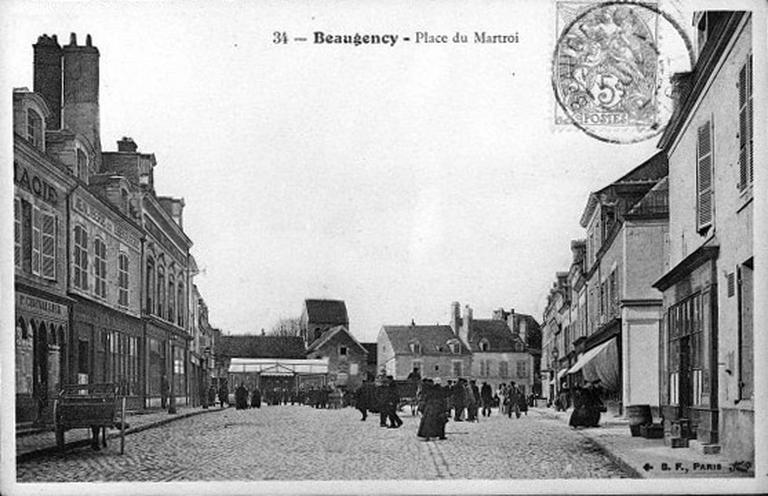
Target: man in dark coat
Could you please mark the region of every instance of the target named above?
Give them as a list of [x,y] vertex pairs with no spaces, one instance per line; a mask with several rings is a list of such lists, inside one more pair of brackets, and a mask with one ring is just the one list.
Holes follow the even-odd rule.
[[403,423],[397,414],[397,409],[400,399],[397,385],[392,376],[387,376],[388,383],[386,387],[385,398],[385,404],[386,414],[390,424],[388,428],[399,428]]
[[211,384],[208,390],[208,404],[212,406],[215,406],[216,402],[216,388],[212,385]]
[[387,427],[387,418],[388,418],[386,405],[387,401],[387,381],[385,377],[380,383],[376,385],[375,390],[375,396],[376,406],[379,412],[380,422],[380,427]]
[[254,388],[251,394],[251,407],[260,408],[261,404],[261,393],[258,387],[254,387]]
[[370,399],[370,384],[368,381],[364,381],[361,385],[355,392],[355,398],[354,396],[356,410],[360,411],[362,416],[361,421],[365,421],[367,417]]
[[466,406],[466,398],[465,379],[461,378],[458,382],[454,384],[453,391],[453,402],[455,410],[454,421],[463,421],[463,412]]
[[240,410],[241,409],[248,409],[248,391],[242,382],[235,390],[235,399],[236,409]]
[[482,408],[482,416],[490,416],[493,400],[493,394],[491,386],[487,382],[483,382],[483,383],[480,389],[480,393]]
[[225,404],[229,405],[229,393],[228,388],[226,382],[222,382],[219,389],[218,393],[219,397],[220,405],[222,408]]

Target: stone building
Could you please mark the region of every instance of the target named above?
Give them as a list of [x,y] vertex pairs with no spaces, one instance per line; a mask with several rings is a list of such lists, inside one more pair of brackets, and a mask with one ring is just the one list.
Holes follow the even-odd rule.
[[753,89],[765,88],[764,74],[753,70],[753,36],[765,43],[765,30],[760,28],[753,34],[753,15],[748,12],[715,11],[695,13],[694,24],[698,29],[697,52],[698,58],[692,73],[677,76],[678,106],[658,145],[669,158],[669,231],[668,270],[653,285],[663,293],[663,312],[665,323],[661,337],[661,368],[659,388],[666,440],[674,446],[687,445],[689,439],[705,452],[723,451],[737,459],[754,460],[754,310],[753,201],[753,173],[765,156],[764,141],[753,140],[753,136],[764,136],[766,119],[761,106],[753,107]]
[[625,404],[657,404],[655,375],[648,372],[658,370],[657,351],[661,305],[660,293],[651,287],[651,283],[663,272],[667,247],[668,213],[666,178],[668,161],[663,153],[659,152],[614,182],[590,195],[580,220],[587,233],[585,268],[587,327],[585,337],[576,347],[570,335],[565,346],[573,346],[578,359],[568,371],[572,385],[599,379],[607,400],[620,412]]
[[377,357],[379,369],[399,380],[407,379],[411,372],[418,370],[422,377],[441,378],[443,382],[467,376],[471,373],[472,353],[449,325],[412,325],[400,326],[384,325],[379,333],[377,340]]
[[553,401],[563,390],[568,390],[567,371],[575,360],[569,341],[570,315],[570,292],[567,272],[557,272],[555,281],[549,291],[547,298],[547,304],[544,311],[542,325],[542,344],[540,373],[543,386],[542,396],[547,399]]
[[[68,350],[71,345],[70,308],[71,299],[67,295],[67,231],[68,219],[67,196],[75,181],[64,166],[47,155],[46,137],[49,127],[54,130],[60,127],[58,119],[40,94],[22,88],[13,93],[14,201],[14,244],[16,419],[20,425],[35,423],[49,417],[51,405],[60,384],[67,382],[69,374]],[[58,46],[54,38],[42,37],[35,47]]]
[[357,341],[345,326],[340,325],[327,330],[307,348],[307,358],[312,359],[328,358],[328,381],[336,387],[354,389],[359,387],[365,377],[365,371],[367,364],[367,351],[363,345]]
[[[534,366],[534,357],[529,351],[526,341],[526,332],[529,321],[518,314],[501,310],[495,310],[493,319],[474,319],[471,307],[467,304],[464,309],[464,314],[460,316],[460,306],[457,301],[451,304],[450,327],[472,353],[471,368],[466,374],[480,382],[488,382],[495,390],[500,384],[514,381],[525,395],[533,393],[537,370]],[[517,334],[513,331],[509,324],[517,323]]]
[[189,364],[197,363],[200,342],[196,341],[196,355],[190,355],[187,342],[194,339],[189,331],[190,289],[195,266],[189,252],[191,242],[183,231],[183,200],[155,195],[153,180],[154,155],[136,152],[136,145],[128,137],[118,142],[118,152],[101,151],[99,103],[99,52],[88,35],[83,46],[72,33],[69,44],[62,47],[55,36],[42,35],[34,46],[34,91],[14,90],[14,255],[16,271],[17,383],[17,418],[20,424],[50,420],[50,404],[61,383],[114,382],[128,398],[129,409],[161,404],[160,396],[173,394],[178,402],[187,402],[190,389]]

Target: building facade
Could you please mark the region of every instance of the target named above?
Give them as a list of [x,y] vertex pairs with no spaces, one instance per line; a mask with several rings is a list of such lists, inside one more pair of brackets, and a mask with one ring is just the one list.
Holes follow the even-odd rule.
[[[71,338],[70,317],[71,300],[67,295],[67,231],[68,219],[67,196],[74,182],[65,169],[47,155],[46,142],[47,125],[52,122],[50,108],[39,94],[22,89],[13,93],[14,165],[14,229],[16,420],[21,424],[38,422],[49,416],[51,405],[60,384],[67,382],[68,358],[68,344]],[[41,41],[54,43],[52,38]]]
[[353,390],[360,386],[364,378],[367,364],[367,350],[362,344],[358,342],[345,326],[337,326],[326,331],[307,348],[307,359],[328,359],[328,381],[336,387]]
[[712,451],[722,450],[732,455],[754,459],[754,429],[753,270],[753,171],[765,157],[753,151],[753,136],[765,134],[763,109],[752,107],[753,89],[761,87],[753,83],[752,15],[747,12],[698,12],[693,20],[700,36],[697,41],[698,59],[692,73],[678,76],[678,108],[658,145],[669,157],[670,222],[669,269],[654,285],[663,292],[664,324],[660,342],[661,354],[659,392],[667,442],[686,446],[690,439]]

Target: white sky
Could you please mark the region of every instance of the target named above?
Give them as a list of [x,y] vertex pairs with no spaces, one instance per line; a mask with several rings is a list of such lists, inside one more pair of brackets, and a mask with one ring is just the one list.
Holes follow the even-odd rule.
[[[225,2],[201,8],[199,3],[121,3],[118,11],[112,3],[9,4],[2,7],[2,68],[11,85],[32,87],[32,45],[41,33],[56,34],[64,45],[73,31],[82,45],[88,32],[101,53],[101,127],[104,150],[114,150],[119,137],[132,136],[141,151],[156,153],[155,183],[158,194],[185,197],[184,227],[194,242],[193,253],[204,272],[195,280],[208,304],[213,325],[233,333],[268,329],[279,317],[299,315],[305,297],[345,299],[354,335],[372,342],[383,323],[446,323],[451,301],[473,305],[475,318],[488,318],[493,308],[504,307],[541,317],[555,272],[569,268],[571,239],[585,236],[578,222],[589,193],[614,180],[655,153],[655,139],[639,145],[607,145],[573,129],[554,129],[550,66],[555,38],[553,1],[422,2],[417,9],[409,2],[296,3],[290,10],[263,2]],[[417,45],[400,41],[394,46],[272,45],[272,31],[312,38],[312,31],[411,35],[421,30],[452,35],[456,32],[520,33],[518,45]]]

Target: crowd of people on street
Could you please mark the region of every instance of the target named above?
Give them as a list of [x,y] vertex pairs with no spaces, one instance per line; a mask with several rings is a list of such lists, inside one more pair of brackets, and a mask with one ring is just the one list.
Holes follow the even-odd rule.
[[[234,392],[234,405],[237,409],[260,408],[263,401],[264,405],[306,405],[316,408],[339,408],[343,400],[343,395],[341,391],[328,385],[303,387],[293,390],[286,388],[267,388],[262,392],[258,387],[253,386],[249,389],[245,383],[240,383]],[[208,404],[214,405],[218,402],[220,407],[230,406],[230,392],[226,381],[222,381],[217,389],[213,384],[208,388]]]

